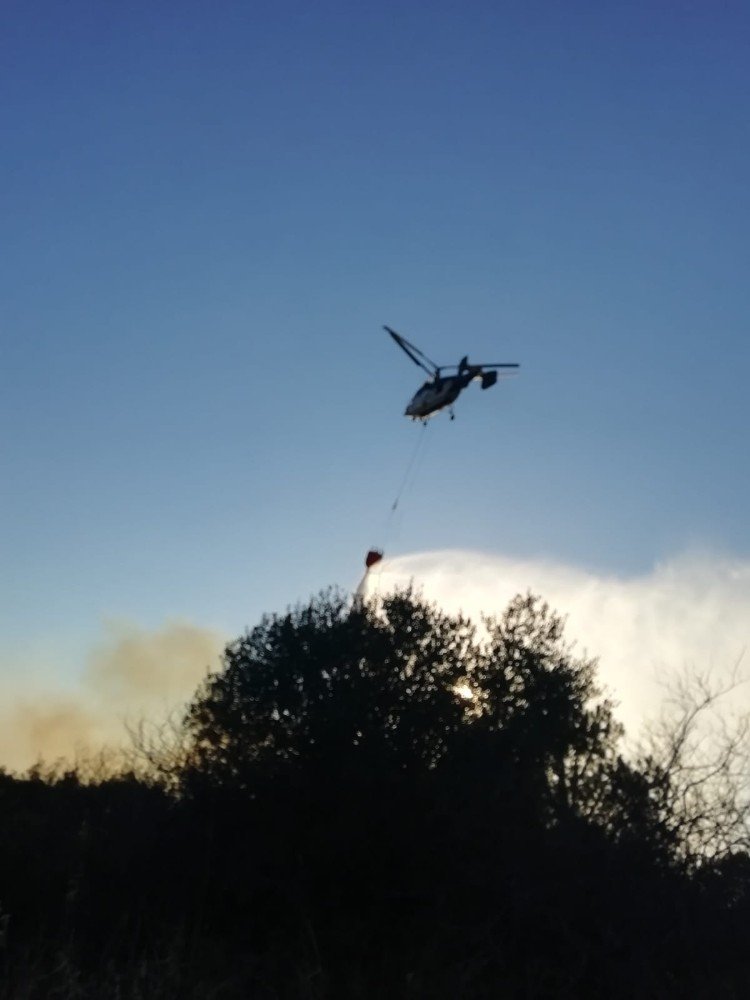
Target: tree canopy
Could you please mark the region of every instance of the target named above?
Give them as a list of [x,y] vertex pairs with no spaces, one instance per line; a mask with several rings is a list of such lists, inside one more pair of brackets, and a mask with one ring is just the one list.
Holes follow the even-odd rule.
[[271,778],[324,774],[357,778],[432,773],[434,781],[468,768],[486,790],[493,787],[534,802],[540,819],[551,822],[577,816],[590,818],[622,833],[622,822],[644,820],[648,800],[617,749],[622,730],[595,684],[595,661],[575,654],[563,638],[563,620],[540,599],[531,595],[515,597],[501,617],[487,618],[480,629],[463,616],[450,616],[408,591],[387,596],[377,603],[351,606],[343,595],[328,593],[282,615],[272,615],[226,648],[222,669],[208,677],[190,707],[184,724],[192,750],[184,779],[206,778],[212,785],[257,791]]

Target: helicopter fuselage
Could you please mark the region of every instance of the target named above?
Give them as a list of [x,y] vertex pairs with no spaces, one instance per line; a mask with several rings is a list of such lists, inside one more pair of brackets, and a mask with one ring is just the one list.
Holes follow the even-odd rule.
[[465,375],[447,376],[425,382],[413,397],[405,409],[405,415],[416,420],[424,420],[440,410],[452,404],[467,385],[470,380]]

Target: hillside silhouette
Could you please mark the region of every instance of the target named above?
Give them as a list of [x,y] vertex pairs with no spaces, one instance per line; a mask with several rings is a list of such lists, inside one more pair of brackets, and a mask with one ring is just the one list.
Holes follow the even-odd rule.
[[750,861],[737,830],[736,800],[696,799],[679,731],[665,753],[626,759],[613,707],[596,688],[596,664],[566,644],[561,618],[538,597],[522,594],[480,628],[405,591],[365,605],[329,591],[286,613],[270,615],[226,648],[220,671],[208,676],[175,726],[137,739],[132,767],[115,773],[38,767],[24,776],[0,774],[0,999],[41,998],[351,998],[746,997],[750,981],[746,936],[750,918]]

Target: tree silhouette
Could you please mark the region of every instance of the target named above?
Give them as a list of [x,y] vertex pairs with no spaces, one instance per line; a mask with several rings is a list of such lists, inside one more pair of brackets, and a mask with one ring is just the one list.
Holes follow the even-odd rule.
[[376,605],[351,605],[342,595],[327,593],[283,615],[266,616],[258,626],[227,648],[222,671],[208,677],[190,708],[185,723],[192,747],[185,775],[188,781],[199,776],[215,786],[252,790],[283,774],[441,773],[478,767],[490,782],[522,793],[551,822],[573,814],[622,831],[626,816],[644,821],[648,793],[618,753],[621,728],[595,685],[595,661],[575,656],[563,638],[563,620],[534,595],[517,596],[500,618],[488,618],[481,633],[466,618],[446,614],[408,591],[388,596]]
[[215,781],[244,785],[254,774],[302,765],[330,768],[375,767],[398,769],[428,769],[438,763],[469,712],[466,702],[455,689],[465,679],[469,656],[475,648],[475,629],[468,621],[448,617],[405,594],[387,598],[378,612],[369,607],[351,607],[343,596],[329,593],[283,616],[266,616],[259,626],[227,648],[223,671],[210,677],[190,709],[186,725],[194,738],[195,764]]
[[[198,804],[210,797],[226,851],[224,878],[239,877],[237,836],[264,864],[264,870],[309,925],[335,966],[341,967],[354,936],[365,968],[384,947],[394,956],[392,976],[406,975],[417,954],[460,945],[470,951],[478,938],[492,937],[493,975],[515,953],[522,965],[540,913],[569,936],[571,953],[617,917],[618,933],[635,940],[649,923],[642,918],[643,892],[636,901],[631,886],[642,883],[643,872],[670,868],[669,839],[651,798],[648,780],[623,759],[617,746],[622,731],[595,685],[595,661],[576,655],[564,639],[562,619],[533,595],[517,596],[500,617],[487,620],[481,630],[463,617],[448,615],[407,590],[370,605],[350,605],[342,595],[325,594],[283,615],[270,616],[227,649],[222,670],[206,679],[184,720],[190,746],[183,778],[183,793]],[[369,958],[362,958],[362,940],[371,942]]]

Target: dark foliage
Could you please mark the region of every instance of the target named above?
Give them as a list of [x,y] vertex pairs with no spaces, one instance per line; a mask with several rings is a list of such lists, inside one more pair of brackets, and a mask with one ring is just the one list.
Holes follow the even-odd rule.
[[180,750],[160,755],[165,782],[127,775],[86,783],[76,774],[0,778],[0,875],[2,998],[71,997],[432,997],[737,997],[746,995],[750,972],[744,944],[750,908],[750,859],[741,853],[698,868],[683,866],[662,808],[657,808],[650,774],[623,760],[611,707],[596,691],[594,664],[565,647],[560,619],[536,598],[518,597],[500,620],[488,621],[480,642],[470,622],[443,614],[407,593],[387,598],[377,610],[329,593],[285,615],[270,617],[226,649],[224,666],[198,690],[175,741]]

